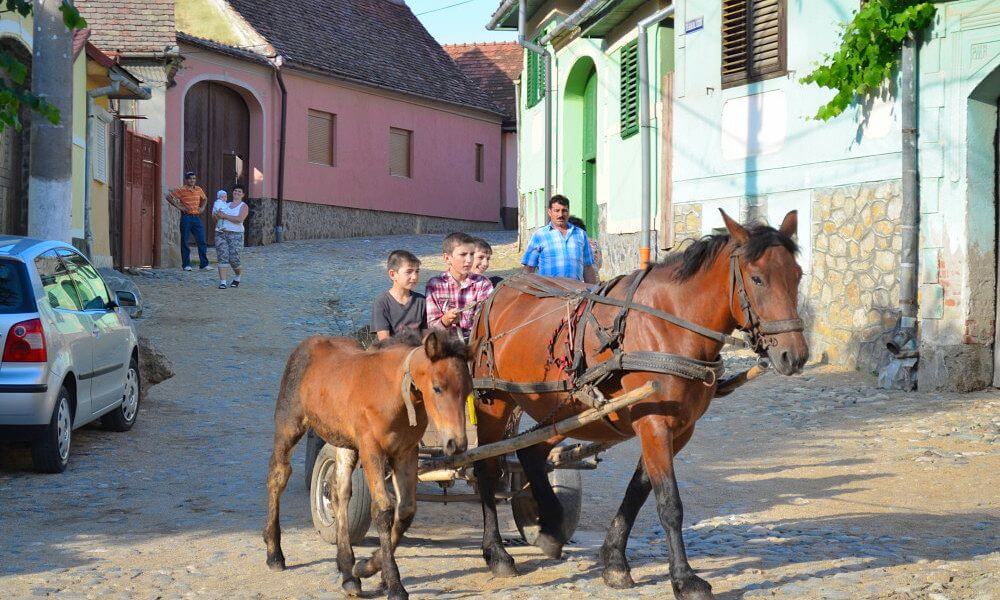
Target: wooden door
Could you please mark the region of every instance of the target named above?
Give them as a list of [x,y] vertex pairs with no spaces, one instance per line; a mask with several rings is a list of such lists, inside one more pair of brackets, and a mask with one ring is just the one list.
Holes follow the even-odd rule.
[[[18,117],[21,124],[21,131],[7,125],[0,133],[0,233],[23,236],[27,234],[28,170],[29,138],[31,111],[22,103],[19,110]],[[0,41],[0,50],[13,56],[30,68],[25,81],[31,81],[30,70],[31,54],[16,41],[7,39]],[[5,84],[10,85],[10,81],[5,76],[0,76]]]
[[598,215],[596,186],[597,175],[597,76],[594,70],[588,79],[584,90],[582,152],[583,195],[581,217],[587,226],[588,236],[592,239],[597,239],[599,222]]
[[249,109],[240,94],[227,86],[214,82],[200,82],[189,90],[185,99],[184,146],[185,171],[196,171],[200,185],[209,197],[209,208],[204,216],[207,241],[214,244],[214,223],[209,213],[217,191],[223,189],[231,193],[231,188],[238,183],[246,186],[248,182],[249,164]]
[[160,229],[160,140],[143,136],[127,130],[125,136],[124,200],[123,204],[122,259],[123,266],[129,267],[155,266],[159,253],[159,245],[157,233]]

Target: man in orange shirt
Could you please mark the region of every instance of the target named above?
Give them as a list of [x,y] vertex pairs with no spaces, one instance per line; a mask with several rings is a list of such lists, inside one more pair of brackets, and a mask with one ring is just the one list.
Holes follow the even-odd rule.
[[181,211],[180,228],[180,245],[183,269],[191,272],[190,257],[190,250],[187,242],[189,234],[193,234],[197,243],[201,270],[210,269],[209,265],[204,227],[201,216],[207,204],[207,197],[202,188],[196,185],[196,174],[192,172],[185,172],[185,185],[169,191],[166,195],[166,201]]

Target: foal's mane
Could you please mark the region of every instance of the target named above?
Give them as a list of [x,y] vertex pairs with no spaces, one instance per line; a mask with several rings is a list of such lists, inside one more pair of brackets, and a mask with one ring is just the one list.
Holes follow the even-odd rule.
[[[729,244],[731,238],[729,234],[715,234],[704,236],[681,251],[670,252],[658,265],[671,269],[670,276],[673,280],[682,282],[688,280],[700,271],[711,265],[721,250]],[[748,262],[757,261],[771,246],[782,246],[793,254],[797,254],[798,246],[792,238],[767,225],[759,224],[747,228],[750,237],[743,246],[742,254]]]
[[[371,347],[372,350],[380,350],[397,346],[403,346],[412,348],[421,346],[423,342],[419,333],[411,329],[404,329],[392,337],[384,340],[376,341]],[[442,354],[439,359],[456,358],[463,360],[468,360],[469,356],[468,346],[456,337],[452,335],[446,335],[441,346]]]

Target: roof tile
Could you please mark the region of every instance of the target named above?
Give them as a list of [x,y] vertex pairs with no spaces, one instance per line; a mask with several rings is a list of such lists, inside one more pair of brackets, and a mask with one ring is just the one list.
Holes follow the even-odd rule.
[[518,78],[522,69],[523,49],[515,42],[485,42],[477,43],[446,45],[442,46],[463,72],[486,93],[495,104],[502,109],[506,118],[505,124],[514,124],[516,117],[516,101],[514,79]]
[[106,52],[161,52],[176,45],[174,26],[174,0],[76,0],[75,5],[88,23],[88,27],[92,29],[90,40],[94,45]]
[[495,113],[501,112],[487,95],[462,72],[401,0],[229,0],[230,5],[285,58],[288,64],[401,92]]

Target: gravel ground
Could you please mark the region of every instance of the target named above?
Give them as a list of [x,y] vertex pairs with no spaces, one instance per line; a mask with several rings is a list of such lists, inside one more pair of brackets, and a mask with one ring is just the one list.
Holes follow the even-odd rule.
[[[178,376],[152,389],[134,430],[122,435],[91,427],[77,431],[69,471],[59,476],[31,474],[29,454],[16,446],[0,451],[0,597],[121,598],[341,598],[334,548],[322,542],[311,528],[299,449],[283,506],[284,546],[290,570],[275,575],[266,569],[261,537],[274,396],[288,351],[307,334],[349,332],[365,322],[370,299],[387,285],[380,262],[393,247],[409,248],[425,258],[425,279],[442,267],[436,235],[290,243],[246,250],[247,276],[239,290],[215,290],[214,274],[152,271],[135,276],[148,308],[138,326],[172,359]],[[685,536],[693,566],[712,583],[719,598],[874,598],[984,599],[1000,597],[998,522],[1000,396],[994,391],[963,395],[885,393],[855,375],[814,366],[793,379],[768,374],[714,404],[677,462],[685,508]],[[532,548],[518,545],[507,507],[500,509],[522,577],[504,580],[491,579],[479,554],[481,511],[472,504],[421,504],[413,528],[399,554],[404,583],[414,597],[471,598],[621,598],[623,594],[603,587],[595,555],[639,454],[632,442],[609,451],[598,470],[586,472],[582,523],[562,562],[548,560]],[[670,597],[663,532],[649,503],[640,515],[629,551],[638,587],[627,596]],[[493,233],[498,271],[516,266],[518,249],[508,233]],[[371,537],[356,553],[364,557],[373,549]]]

